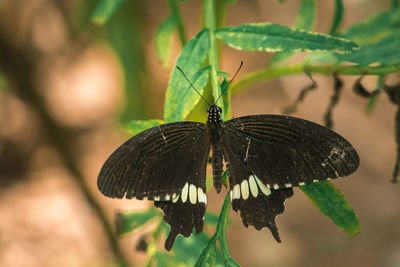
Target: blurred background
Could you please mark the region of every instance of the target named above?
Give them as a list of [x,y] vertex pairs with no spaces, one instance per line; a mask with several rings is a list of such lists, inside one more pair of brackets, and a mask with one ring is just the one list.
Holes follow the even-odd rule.
[[[124,123],[134,119],[149,119],[162,118],[164,95],[171,69],[165,69],[156,57],[153,42],[154,31],[169,14],[166,0],[126,1],[105,26],[94,25],[89,19],[97,3],[93,0],[0,0],[0,266],[110,266],[116,253],[135,266],[145,263],[146,255],[134,249],[140,236],[133,234],[126,235],[115,241],[110,236],[115,211],[140,210],[153,204],[145,201],[107,199],[98,192],[96,186],[97,174],[107,156],[129,136],[124,128]],[[394,118],[396,109],[382,93],[372,116],[365,113],[366,100],[355,95],[351,89],[357,77],[342,77],[345,83],[342,97],[333,114],[334,129],[349,140],[359,152],[361,159],[360,169],[350,177],[334,181],[335,185],[343,192],[355,210],[362,224],[362,233],[351,239],[319,212],[300,190],[295,189],[295,195],[286,202],[286,212],[277,219],[282,241],[279,245],[266,228],[261,232],[243,227],[239,215],[230,212],[234,225],[228,229],[228,239],[232,256],[244,266],[400,266],[400,185],[389,183],[395,159]],[[233,116],[261,113],[281,113],[282,109],[292,103],[300,90],[311,82],[304,74],[272,80],[252,86],[232,97]],[[228,9],[227,25],[267,21],[291,26],[298,8],[299,1],[248,0],[239,2]],[[294,115],[320,123],[333,91],[333,77],[314,75],[319,89],[310,93]],[[224,46],[220,68],[232,74],[242,59],[245,63],[237,79],[242,75],[266,66],[271,57],[268,53],[242,52]],[[363,18],[389,6],[389,1],[355,0],[345,2],[346,11],[343,29]],[[180,4],[189,38],[197,33],[201,24],[201,1],[195,0]],[[334,1],[317,1],[318,8],[316,32],[328,32]],[[218,196],[212,189],[209,193],[209,208],[219,214],[225,192]],[[372,89],[376,79],[368,77],[362,81],[366,87]],[[175,39],[173,60],[179,52],[179,42]],[[106,228],[103,223],[105,219],[110,223]]]

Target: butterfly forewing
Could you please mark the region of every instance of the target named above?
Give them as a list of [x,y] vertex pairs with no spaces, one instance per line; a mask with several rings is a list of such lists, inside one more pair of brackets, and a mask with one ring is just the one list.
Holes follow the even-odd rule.
[[107,160],[104,164],[98,176],[98,188],[106,196],[118,198],[136,198],[140,199],[145,198],[153,200],[171,200],[173,194],[178,195],[184,187],[186,183],[193,184],[204,189],[205,193],[205,174],[210,145],[209,136],[207,129],[204,124],[193,122],[179,122],[166,124],[154,127],[143,132],[131,138],[118,148]]
[[332,178],[347,176],[356,170],[359,164],[359,159],[357,153],[348,141],[333,131],[317,124],[299,118],[277,115],[255,115],[230,120],[223,124],[221,137],[223,145],[232,147],[232,153],[238,158],[241,165],[246,167],[271,189],[282,189]]

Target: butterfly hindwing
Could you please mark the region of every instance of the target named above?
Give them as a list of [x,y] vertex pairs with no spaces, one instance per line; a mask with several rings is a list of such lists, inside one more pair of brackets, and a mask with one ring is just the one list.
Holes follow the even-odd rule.
[[180,195],[174,196],[171,201],[155,201],[155,206],[161,208],[164,213],[164,219],[171,227],[169,235],[165,243],[165,248],[170,251],[177,235],[181,234],[185,237],[191,236],[194,227],[197,235],[203,230],[204,222],[203,218],[205,214],[207,202],[207,197],[205,193],[205,187],[197,187],[193,184],[186,183]]
[[231,146],[222,140],[222,145],[224,153],[230,186],[230,193],[233,210],[240,211],[240,215],[245,226],[253,225],[257,230],[261,230],[264,227],[268,227],[275,238],[280,243],[280,239],[275,221],[276,216],[284,212],[284,204],[285,200],[293,195],[293,189],[289,188],[281,190],[274,190],[267,187],[258,177],[253,174],[251,170],[241,163],[239,158],[234,154]]
[[358,155],[350,143],[338,134],[329,129],[314,123],[301,119],[287,116],[275,115],[255,115],[230,120],[226,122],[222,128],[222,139],[224,143],[232,147],[232,152],[239,160],[243,166],[247,166],[262,182],[272,189],[288,188],[317,181],[349,175],[356,170],[359,164]]

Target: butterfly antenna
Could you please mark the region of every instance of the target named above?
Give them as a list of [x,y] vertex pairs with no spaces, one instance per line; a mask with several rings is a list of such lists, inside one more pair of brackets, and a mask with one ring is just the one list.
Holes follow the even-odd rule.
[[211,105],[199,92],[194,86],[191,82],[187,77],[183,71],[179,66],[176,66],[176,67],[182,74],[187,81],[191,86],[198,94],[210,107]]
[[225,92],[228,88],[231,83],[234,79],[240,70],[243,64],[243,61],[241,61],[240,65],[237,70],[233,77],[232,78],[225,87],[222,91],[220,95],[216,101],[215,100],[215,105],[218,102],[221,97]]

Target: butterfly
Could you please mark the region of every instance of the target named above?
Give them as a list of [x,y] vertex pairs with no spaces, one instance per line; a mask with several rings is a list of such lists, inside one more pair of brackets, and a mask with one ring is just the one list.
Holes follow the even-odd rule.
[[162,209],[165,221],[170,225],[171,229],[165,243],[165,249],[170,251],[178,234],[189,237],[195,228],[196,235],[202,232],[207,203],[206,184],[206,169],[211,150],[211,158],[214,189],[219,193],[222,187],[222,175],[225,166],[228,176],[230,196],[233,211],[239,211],[243,224],[247,227],[252,224],[258,231],[267,226],[277,241],[281,242],[275,220],[276,216],[284,212],[284,202],[293,195],[293,187],[350,175],[358,168],[359,160],[357,152],[347,140],[330,129],[306,120],[294,117],[281,115],[255,115],[240,117],[223,122],[221,118],[222,109],[214,104],[207,109],[208,117],[206,123],[185,121],[162,124],[146,130],[129,139],[112,153],[102,167],[97,180],[98,189],[106,196],[113,198],[130,198],[153,200],[156,207]]

